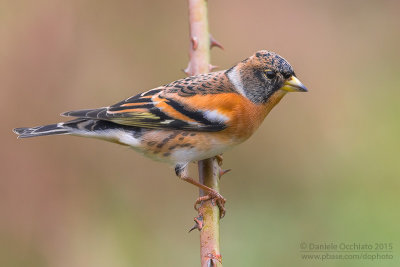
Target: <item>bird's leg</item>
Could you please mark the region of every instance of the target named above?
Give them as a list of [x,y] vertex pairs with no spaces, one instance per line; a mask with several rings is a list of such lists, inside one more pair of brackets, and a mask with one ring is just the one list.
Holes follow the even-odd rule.
[[219,154],[221,155],[216,155],[215,157],[217,161],[219,166],[222,166],[223,158],[223,154]]
[[175,171],[177,176],[183,180],[198,187],[199,188],[208,193],[207,195],[199,197],[196,201],[194,205],[195,210],[199,210],[197,206],[199,204],[204,201],[211,200],[214,205],[217,204],[220,210],[220,218],[224,217],[226,211],[224,207],[226,200],[219,192],[196,181],[188,176],[188,165],[186,164],[177,164],[175,167]]

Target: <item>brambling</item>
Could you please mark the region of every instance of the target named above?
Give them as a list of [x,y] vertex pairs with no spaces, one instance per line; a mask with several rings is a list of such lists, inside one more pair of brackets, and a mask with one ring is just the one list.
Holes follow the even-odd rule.
[[201,160],[219,155],[228,149],[243,142],[253,134],[274,106],[289,92],[307,92],[306,87],[297,79],[292,67],[284,58],[273,52],[263,50],[258,52],[227,70],[193,76],[178,80],[131,97],[116,104],[106,107],[66,112],[61,115],[77,118],[66,122],[30,128],[17,128],[13,130],[21,138],[65,134],[102,139],[131,147],[135,150],[153,159],[174,164],[177,176],[209,193],[208,199],[216,200],[222,211],[225,200],[218,192],[190,178],[188,174],[188,163]]

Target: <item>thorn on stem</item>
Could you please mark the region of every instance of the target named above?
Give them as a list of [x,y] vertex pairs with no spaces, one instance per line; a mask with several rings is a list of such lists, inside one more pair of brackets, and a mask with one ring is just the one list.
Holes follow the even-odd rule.
[[196,50],[198,47],[198,38],[196,37],[191,37],[191,41],[193,50]]
[[220,42],[218,42],[211,34],[209,35],[210,39],[210,48],[217,47],[223,50],[224,50],[224,48]]
[[216,65],[209,64],[209,71],[213,71],[215,69],[220,67],[218,66],[214,66]]
[[187,67],[184,69],[183,70],[184,73],[188,75],[191,75],[192,73],[191,66],[190,62],[189,62]]
[[229,169],[223,170],[221,167],[219,173],[219,178],[220,178],[227,173],[231,171],[231,169]]
[[195,229],[199,229],[197,230],[201,231],[203,227],[203,216],[200,212],[198,216],[194,218],[195,224],[189,231],[189,233]]
[[220,254],[216,254],[214,250],[213,253],[211,253],[207,254],[208,259],[209,257],[208,266],[216,266],[215,261],[216,260],[222,264],[222,256]]

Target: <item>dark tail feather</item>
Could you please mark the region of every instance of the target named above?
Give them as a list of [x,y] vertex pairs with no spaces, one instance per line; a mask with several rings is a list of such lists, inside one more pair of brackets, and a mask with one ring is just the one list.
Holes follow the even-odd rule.
[[56,124],[52,124],[48,125],[29,128],[17,128],[13,129],[13,132],[17,134],[19,139],[20,138],[26,138],[39,136],[54,135],[66,134],[70,133],[71,129],[66,128],[62,125],[65,123],[60,123]]
[[[114,138],[110,136],[114,130],[130,132],[130,133],[140,135],[142,130],[140,127],[120,125],[112,122],[100,120],[92,119],[79,118],[77,119],[60,123],[34,127],[30,128],[16,128],[12,130],[18,135],[18,138],[26,138],[39,136],[56,135],[69,134],[78,136],[93,137],[101,138],[106,139],[113,139],[118,138],[118,136]],[[106,133],[104,136],[104,131]]]

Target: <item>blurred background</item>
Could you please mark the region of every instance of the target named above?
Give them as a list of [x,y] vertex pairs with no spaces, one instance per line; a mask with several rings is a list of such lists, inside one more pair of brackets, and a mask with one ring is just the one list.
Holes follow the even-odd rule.
[[[199,191],[176,178],[172,167],[150,160],[125,147],[97,140],[65,136],[17,140],[11,129],[16,127],[41,125],[61,121],[60,113],[69,110],[106,106],[138,93],[183,77],[188,58],[188,21],[186,1],[134,1],[54,0],[20,1],[2,0],[0,12],[0,110],[2,115],[0,165],[0,266],[199,266],[199,233],[187,233],[196,214],[192,207]],[[212,49],[212,62],[223,70],[261,49],[276,51],[290,61],[300,79],[309,89],[309,93],[290,94],[273,110],[262,126],[250,140],[224,155],[224,167],[234,169],[221,180],[222,193],[227,199],[227,215],[221,222],[222,253],[225,266],[398,266],[400,250],[400,181],[399,64],[400,30],[400,1],[330,0],[274,1],[209,0],[210,31],[226,50]],[[393,260],[340,260],[322,261],[301,260],[300,242],[393,243]],[[194,164],[191,171],[197,175]]]

